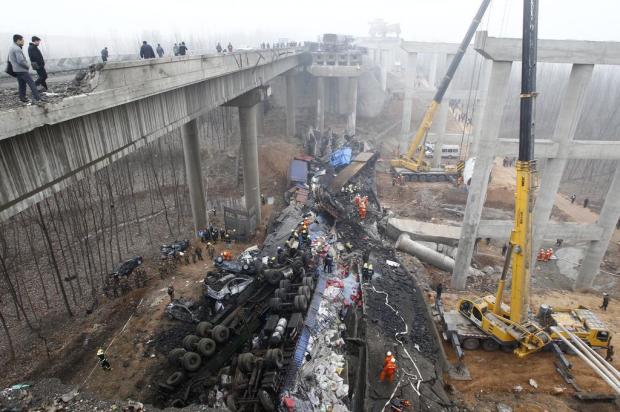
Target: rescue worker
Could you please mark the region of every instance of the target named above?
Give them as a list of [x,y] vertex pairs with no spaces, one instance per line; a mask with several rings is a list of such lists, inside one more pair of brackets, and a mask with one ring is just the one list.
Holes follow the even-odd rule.
[[362,199],[361,200],[361,196],[358,194],[356,194],[354,198],[354,201],[355,205],[359,207]]
[[381,372],[379,377],[381,382],[384,382],[386,376],[390,383],[393,383],[394,377],[396,370],[396,360],[394,356],[392,356],[391,352],[387,352],[388,356],[384,360],[384,366]]
[[268,266],[271,268],[273,268],[277,266],[277,260],[275,256],[273,256],[269,259],[268,264]]
[[202,250],[199,246],[195,248],[195,252],[198,259],[198,260],[203,260],[202,254]]
[[436,294],[436,301],[440,301],[443,288],[442,284],[440,281],[436,286],[435,290]]
[[362,270],[362,278],[364,279],[368,278],[368,264],[366,261],[363,265]]
[[231,244],[231,237],[228,231],[227,230],[224,236],[225,242],[229,247]]
[[214,257],[215,248],[211,242],[207,242],[207,251],[209,255],[209,256],[212,260]]
[[97,355],[99,364],[102,368],[104,370],[111,370],[111,366],[107,358],[103,349],[99,348],[97,351]]
[[278,246],[277,249],[277,261],[279,264],[283,264],[285,260],[285,256],[284,251],[282,247]]
[[602,305],[599,307],[605,311],[607,310],[608,305],[610,301],[610,298],[608,293],[604,293],[603,296],[603,298]]
[[190,261],[189,252],[181,252],[182,255],[184,259],[184,263],[187,265],[191,264],[190,263]]
[[374,268],[372,264],[369,264],[368,267],[368,277],[371,278],[374,274]]
[[171,303],[174,299],[175,290],[172,284],[171,283],[167,289],[167,294],[169,295],[170,301]]
[[333,257],[328,253],[324,258],[323,267],[323,271],[328,273],[330,274],[332,273],[333,263]]
[[298,235],[295,229],[293,229],[292,231],[291,229],[291,234],[288,239],[291,240],[296,240],[298,237]]
[[195,249],[193,249],[191,254],[192,256],[192,263],[194,263],[194,265],[197,261],[197,255]]
[[605,360],[609,362],[613,362],[614,350],[614,349],[613,345],[609,345],[607,348]]
[[537,261],[544,261],[545,257],[545,250],[542,248],[541,248],[538,253],[537,256]]
[[576,198],[576,194],[574,193],[572,193],[570,197],[571,204],[573,204],[575,202]]
[[545,255],[545,262],[547,262],[552,259],[553,254],[553,250],[552,248],[548,248]]
[[365,219],[366,215],[366,207],[363,203],[361,204],[360,204],[358,212],[359,214],[360,219]]

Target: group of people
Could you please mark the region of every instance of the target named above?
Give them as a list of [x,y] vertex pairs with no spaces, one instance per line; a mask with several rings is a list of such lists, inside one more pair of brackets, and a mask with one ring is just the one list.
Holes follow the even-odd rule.
[[[165,51],[159,42],[155,49],[146,41],[143,41],[140,49],[139,54],[141,59],[150,59],[158,57],[161,58],[165,56]],[[188,48],[183,40],[182,42],[174,44],[173,48],[173,52],[174,56],[183,56],[187,54]],[[108,61],[109,55],[109,51],[107,46],[100,51],[101,58],[104,63]]]
[[358,194],[356,194],[354,198],[354,202],[355,204],[358,208],[358,212],[359,216],[362,220],[366,218],[366,213],[368,205],[368,196],[363,196],[363,197]]
[[232,42],[229,42],[225,50],[220,43],[219,41],[216,46],[216,49],[217,53],[221,53],[226,51],[231,52],[233,51],[233,47],[231,43]]
[[516,158],[514,157],[507,157],[507,156],[503,158],[503,167],[513,167],[516,160]]
[[[13,43],[9,49],[5,72],[15,78],[18,84],[18,94],[20,102],[25,103],[29,103],[26,93],[28,87],[31,91],[32,98],[35,104],[42,104],[45,100],[42,93],[48,91],[48,86],[46,80],[48,76],[45,67],[45,61],[39,47],[41,43],[41,39],[36,36],[32,36],[28,49],[29,61],[25,55],[23,49],[25,42],[24,37],[19,34],[13,34]],[[30,74],[30,67],[37,72],[37,80],[35,81]]]

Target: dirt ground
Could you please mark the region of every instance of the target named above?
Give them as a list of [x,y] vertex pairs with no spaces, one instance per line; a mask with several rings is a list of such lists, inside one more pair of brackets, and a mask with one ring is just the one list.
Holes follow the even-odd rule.
[[[501,352],[486,352],[480,351],[467,351],[464,362],[472,377],[471,381],[457,381],[445,376],[449,385],[454,389],[456,398],[474,411],[496,411],[496,403],[501,402],[512,407],[514,411],[615,411],[618,406],[604,403],[586,404],[573,399],[574,391],[555,370],[553,354],[547,352],[535,354],[523,360],[517,359],[514,355]],[[456,219],[440,207],[446,203],[459,204],[466,201],[466,193],[461,193],[445,183],[407,183],[403,188],[391,186],[391,177],[387,174],[378,173],[378,193],[382,204],[401,216],[407,216],[430,221]],[[592,309],[608,325],[613,333],[620,333],[620,300],[613,298],[607,312],[599,308],[601,301],[601,294],[585,293],[576,293],[566,289],[566,285],[553,286],[558,278],[552,278],[548,282],[537,285],[532,292],[532,308],[535,312],[541,303],[559,306],[572,306],[583,305]],[[450,274],[429,266],[403,254],[397,255],[411,272],[415,273],[429,303],[433,302],[432,288],[440,281],[444,286],[443,300],[447,309],[453,308],[461,295],[494,292],[499,274],[472,279],[465,293],[455,293],[449,289]],[[511,183],[511,170],[500,165],[495,167],[493,183],[485,206],[508,210],[512,208],[513,191]],[[585,390],[593,392],[610,393],[610,389],[587,365],[576,356],[569,356],[578,385]],[[501,265],[503,260],[498,242],[486,243],[480,242],[474,261],[479,267]],[[556,203],[562,213],[580,219],[591,212],[580,205],[571,205],[569,200],[559,195],[560,201]],[[455,364],[456,358],[450,344],[443,344],[450,362]],[[528,382],[530,378],[536,381],[538,388],[534,388]],[[514,389],[518,384],[524,389],[516,395]],[[620,368],[620,359],[616,358],[613,365]],[[496,366],[497,370],[490,369],[490,365]]]

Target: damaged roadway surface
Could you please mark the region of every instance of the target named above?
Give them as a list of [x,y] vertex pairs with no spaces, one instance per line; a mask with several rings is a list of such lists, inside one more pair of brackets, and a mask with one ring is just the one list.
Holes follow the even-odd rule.
[[[377,222],[382,216],[382,210],[376,198],[374,161],[370,160],[362,172],[345,185],[345,190],[321,196],[323,201],[333,213],[334,205],[341,206],[335,212],[338,216],[336,230],[340,242],[351,244],[352,253],[362,258],[369,257],[369,262],[373,264],[375,273],[372,279],[364,279],[363,285],[366,356],[366,397],[363,411],[381,411],[392,398],[412,401],[413,410],[456,410],[444,389],[439,362],[439,344],[421,292],[411,274],[400,265],[390,241],[383,241],[377,229]],[[398,367],[393,384],[378,381],[386,351],[390,351],[395,355]],[[352,201],[354,192],[370,199],[366,220],[359,218],[357,209]],[[397,268],[387,264],[387,260],[398,263]],[[346,188],[353,188],[350,193]]]

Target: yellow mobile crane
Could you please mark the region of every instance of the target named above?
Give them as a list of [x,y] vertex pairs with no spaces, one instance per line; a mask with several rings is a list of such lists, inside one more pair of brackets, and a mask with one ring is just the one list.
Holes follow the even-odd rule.
[[[466,349],[475,349],[481,342],[484,350],[493,350],[499,347],[512,349],[518,357],[523,357],[540,350],[553,341],[560,341],[557,330],[569,330],[590,346],[606,347],[611,339],[610,331],[586,308],[554,310],[546,305],[542,306],[539,318],[551,332],[529,316],[530,265],[532,261],[531,240],[532,208],[532,182],[535,171],[533,113],[536,84],[537,25],[538,0],[524,0],[523,17],[522,78],[521,86],[519,148],[518,159],[516,165],[516,180],[514,224],[501,277],[495,295],[460,299],[457,306],[458,312],[443,313],[443,321],[448,334],[457,348],[461,342]],[[512,274],[510,306],[502,302],[507,274],[511,264]],[[477,326],[473,331],[461,323],[459,313]]]
[[[424,159],[425,151],[422,145],[423,141],[431,127],[434,116],[468,47],[483,16],[491,0],[483,0],[471,24],[456,53],[431,102],[415,135],[410,142],[407,152],[397,159],[391,159],[390,164],[395,174],[399,174],[412,181],[440,181],[447,180],[448,176],[457,176],[457,166],[448,166],[437,169],[433,169]],[[441,156],[441,153],[436,153],[435,156]]]

